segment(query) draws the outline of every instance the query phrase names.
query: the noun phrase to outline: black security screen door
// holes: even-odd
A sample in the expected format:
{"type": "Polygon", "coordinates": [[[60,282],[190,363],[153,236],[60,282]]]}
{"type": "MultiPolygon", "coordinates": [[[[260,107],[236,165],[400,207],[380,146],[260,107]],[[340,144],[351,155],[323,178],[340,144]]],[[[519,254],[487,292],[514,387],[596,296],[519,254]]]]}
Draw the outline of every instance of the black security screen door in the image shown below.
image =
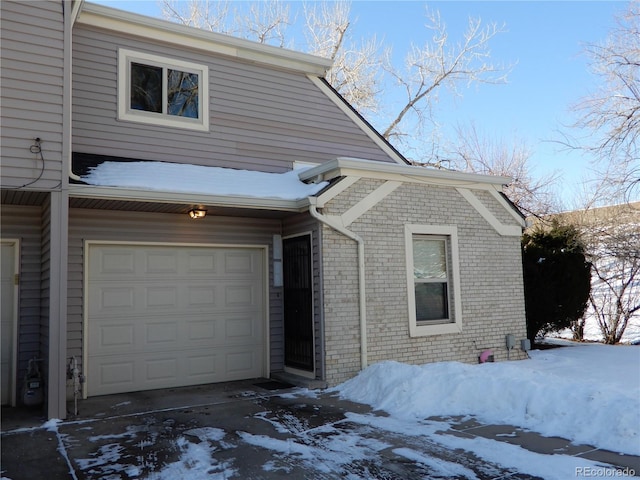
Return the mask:
{"type": "Polygon", "coordinates": [[[314,363],[312,287],[311,252],[311,235],[304,235],[283,240],[284,319],[285,349],[285,366],[307,371],[313,371],[314,363]]]}

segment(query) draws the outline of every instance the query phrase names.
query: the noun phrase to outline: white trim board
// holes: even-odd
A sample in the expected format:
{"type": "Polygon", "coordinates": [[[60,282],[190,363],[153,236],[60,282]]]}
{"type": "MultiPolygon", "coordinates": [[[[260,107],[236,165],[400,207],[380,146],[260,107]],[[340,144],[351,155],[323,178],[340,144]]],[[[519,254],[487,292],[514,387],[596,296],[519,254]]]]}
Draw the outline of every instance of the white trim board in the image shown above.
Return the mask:
{"type": "Polygon", "coordinates": [[[11,361],[9,376],[9,403],[12,407],[16,405],[17,391],[17,378],[18,344],[18,329],[20,284],[19,280],[20,272],[21,247],[19,239],[9,238],[1,238],[0,243],[3,245],[8,245],[13,247],[13,272],[14,280],[12,304],[12,318],[11,347],[12,349],[10,363],[11,361]],[[18,282],[14,281],[18,278],[18,282]]]}

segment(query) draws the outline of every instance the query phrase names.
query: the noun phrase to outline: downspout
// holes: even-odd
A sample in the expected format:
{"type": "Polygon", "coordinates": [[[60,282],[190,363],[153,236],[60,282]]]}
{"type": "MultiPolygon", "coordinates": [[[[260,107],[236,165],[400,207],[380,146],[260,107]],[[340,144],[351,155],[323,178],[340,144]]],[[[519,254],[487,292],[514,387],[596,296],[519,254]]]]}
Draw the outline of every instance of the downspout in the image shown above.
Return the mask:
{"type": "Polygon", "coordinates": [[[361,359],[361,369],[364,370],[368,366],[367,349],[367,324],[366,311],[365,270],[364,241],[360,236],[328,218],[317,211],[317,201],[316,197],[309,197],[309,211],[312,217],[340,233],[357,242],[358,250],[358,267],[359,289],[359,305],[360,327],[361,359]]]}

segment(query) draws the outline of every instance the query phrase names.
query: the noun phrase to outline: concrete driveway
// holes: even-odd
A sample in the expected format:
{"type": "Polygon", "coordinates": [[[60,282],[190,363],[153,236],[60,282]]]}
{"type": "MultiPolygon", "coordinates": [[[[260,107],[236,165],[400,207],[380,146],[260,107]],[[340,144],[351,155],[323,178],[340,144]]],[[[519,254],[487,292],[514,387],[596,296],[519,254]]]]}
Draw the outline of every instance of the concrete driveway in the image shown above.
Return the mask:
{"type": "Polygon", "coordinates": [[[578,466],[584,461],[640,472],[640,458],[574,445],[563,439],[547,438],[509,426],[482,425],[473,419],[427,419],[408,428],[361,405],[341,400],[331,394],[292,388],[277,382],[258,380],[90,398],[79,402],[79,414],[59,423],[45,422],[35,412],[2,408],[2,477],[11,480],[55,479],[269,479],[276,478],[309,479],[435,479],[440,478],[519,479],[538,478],[481,458],[472,452],[448,447],[434,439],[433,432],[461,439],[488,439],[499,444],[507,443],[550,458],[560,455],[573,458],[578,466]],[[380,421],[389,421],[389,427],[380,428],[380,421]]]}

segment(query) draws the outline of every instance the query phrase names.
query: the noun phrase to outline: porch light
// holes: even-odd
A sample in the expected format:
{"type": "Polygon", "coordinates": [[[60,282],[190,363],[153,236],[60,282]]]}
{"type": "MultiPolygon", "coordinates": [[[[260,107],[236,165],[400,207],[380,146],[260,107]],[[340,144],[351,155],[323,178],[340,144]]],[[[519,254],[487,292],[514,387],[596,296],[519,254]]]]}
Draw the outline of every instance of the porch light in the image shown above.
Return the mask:
{"type": "Polygon", "coordinates": [[[202,209],[193,209],[188,212],[191,219],[200,219],[205,217],[207,212],[206,210],[202,209]]]}

